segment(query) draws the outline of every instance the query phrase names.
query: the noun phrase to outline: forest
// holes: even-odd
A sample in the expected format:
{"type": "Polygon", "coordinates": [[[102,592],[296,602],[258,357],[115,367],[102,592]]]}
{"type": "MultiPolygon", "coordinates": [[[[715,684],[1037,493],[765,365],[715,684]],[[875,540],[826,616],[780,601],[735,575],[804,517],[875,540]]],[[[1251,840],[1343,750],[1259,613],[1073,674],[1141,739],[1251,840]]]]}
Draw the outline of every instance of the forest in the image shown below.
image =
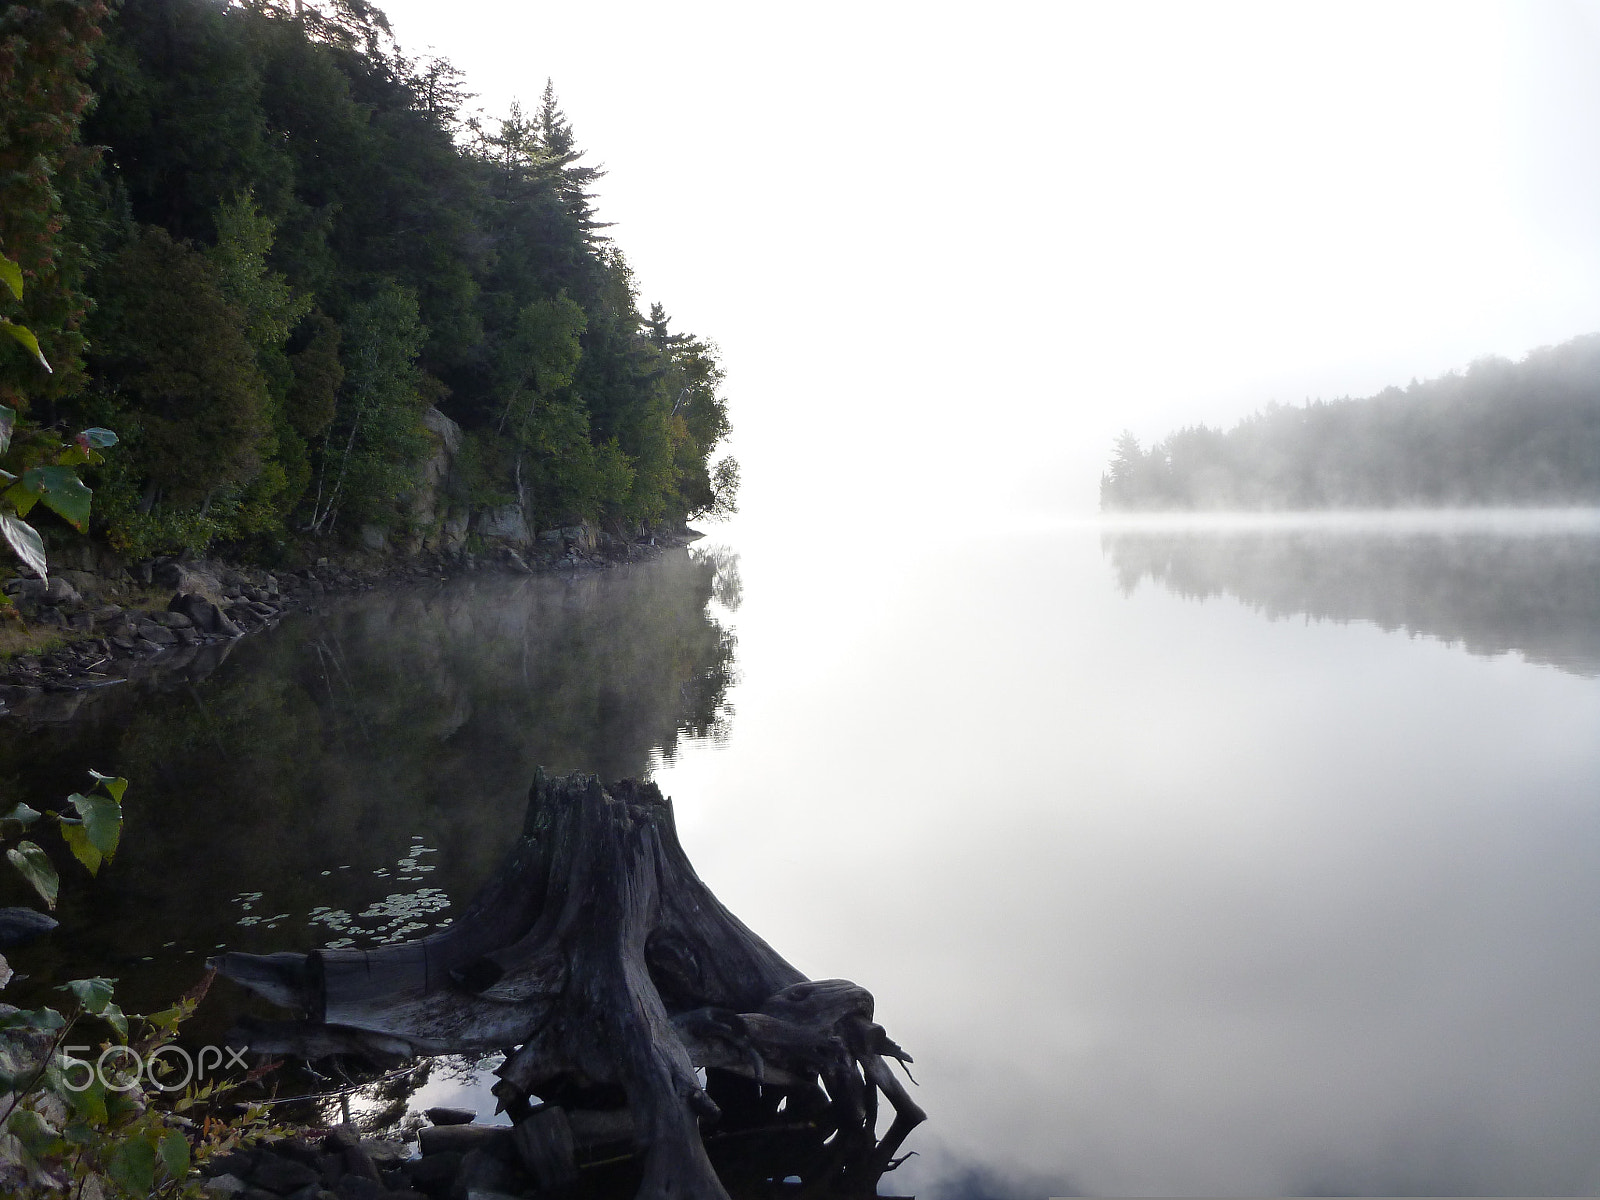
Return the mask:
{"type": "Polygon", "coordinates": [[[1129,431],[1119,437],[1099,492],[1105,510],[1409,508],[1468,506],[1592,505],[1600,502],[1600,333],[1530,352],[1521,362],[1486,357],[1460,372],[1363,398],[1269,406],[1226,431],[1200,425],[1183,428],[1145,450],[1129,431]]]}
{"type": "MultiPolygon", "coordinates": [[[[210,550],[270,564],[377,529],[416,545],[448,509],[479,514],[518,506],[529,530],[586,519],[623,537],[732,509],[738,464],[713,455],[730,430],[715,345],[673,328],[661,304],[643,308],[627,262],[596,209],[597,180],[549,83],[537,105],[493,120],[468,114],[468,82],[444,59],[407,57],[378,9],[360,0],[44,0],[5,7],[0,25],[0,252],[19,265],[27,289],[0,316],[34,331],[51,372],[9,341],[0,352],[0,401],[20,415],[18,429],[111,429],[119,444],[83,474],[95,497],[88,535],[131,557],[210,550]],[[415,500],[440,437],[431,407],[461,427],[441,505],[415,500]]],[[[82,536],[52,517],[39,525],[57,545],[82,536]]]]}

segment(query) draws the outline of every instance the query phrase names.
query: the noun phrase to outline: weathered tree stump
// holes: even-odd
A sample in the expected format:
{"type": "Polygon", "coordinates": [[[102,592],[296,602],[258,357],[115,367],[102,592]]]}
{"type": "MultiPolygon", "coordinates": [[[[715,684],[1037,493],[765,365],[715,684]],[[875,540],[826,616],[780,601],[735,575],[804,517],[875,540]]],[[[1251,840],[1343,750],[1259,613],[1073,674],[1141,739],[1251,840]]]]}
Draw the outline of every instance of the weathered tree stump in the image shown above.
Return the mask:
{"type": "Polygon", "coordinates": [[[908,1132],[925,1117],[884,1060],[911,1061],[873,1020],[873,997],[845,980],[809,981],[727,910],[695,874],[677,838],[670,804],[653,784],[623,781],[606,790],[594,777],[547,778],[538,772],[532,787],[522,835],[507,862],[452,925],[428,938],[369,951],[339,950],[261,956],[229,953],[215,962],[220,971],[303,1018],[291,1023],[243,1022],[237,1037],[258,1052],[317,1058],[342,1053],[379,1060],[430,1054],[508,1051],[495,1091],[517,1124],[515,1141],[528,1170],[546,1187],[570,1179],[579,1158],[621,1141],[644,1156],[639,1198],[727,1197],[707,1154],[701,1126],[715,1139],[772,1129],[806,1133],[810,1168],[833,1188],[870,1194],[908,1132]],[[894,1107],[894,1123],[881,1142],[874,1137],[879,1091],[894,1107]]]}

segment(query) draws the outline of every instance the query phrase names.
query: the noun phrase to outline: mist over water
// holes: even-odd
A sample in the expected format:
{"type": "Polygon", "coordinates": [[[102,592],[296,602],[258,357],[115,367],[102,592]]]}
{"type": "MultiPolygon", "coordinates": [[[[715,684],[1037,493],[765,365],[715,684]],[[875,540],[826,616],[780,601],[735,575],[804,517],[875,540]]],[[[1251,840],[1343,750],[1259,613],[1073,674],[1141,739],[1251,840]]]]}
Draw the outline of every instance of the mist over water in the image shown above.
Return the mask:
{"type": "MultiPolygon", "coordinates": [[[[936,1199],[1083,1194],[1585,1194],[1600,1189],[1600,950],[1592,931],[1600,895],[1600,607],[1592,604],[1600,520],[1572,514],[1498,524],[1439,518],[1356,525],[1255,518],[1193,527],[995,522],[954,537],[885,539],[863,554],[735,526],[687,556],[585,579],[481,580],[353,600],[246,643],[205,679],[118,700],[76,726],[0,727],[0,763],[18,786],[59,789],[85,760],[134,778],[124,853],[100,881],[67,890],[66,934],[19,965],[42,982],[80,963],[112,961],[131,1004],[151,1004],[192,981],[191,965],[217,944],[258,951],[407,936],[449,919],[510,843],[533,767],[654,776],[675,800],[684,848],[719,898],[809,976],[854,978],[876,994],[878,1020],[915,1056],[916,1096],[931,1116],[882,1190],[936,1199]]],[[[482,1101],[483,1083],[439,1070],[416,1102],[482,1101]]]]}
{"type": "Polygon", "coordinates": [[[930,1122],[892,1188],[929,1197],[1103,1194],[1573,1194],[1600,1187],[1600,1044],[1591,1022],[1600,991],[1592,915],[1600,898],[1600,690],[1594,678],[1596,537],[1562,516],[1548,539],[1526,515],[1509,535],[1463,517],[1368,522],[1212,521],[1201,531],[1034,525],[1008,537],[994,525],[965,543],[879,546],[868,569],[841,575],[754,538],[742,545],[738,719],[724,749],[690,746],[662,776],[701,872],[739,913],[809,973],[855,977],[878,994],[880,1020],[912,1052],[930,1122]]]}

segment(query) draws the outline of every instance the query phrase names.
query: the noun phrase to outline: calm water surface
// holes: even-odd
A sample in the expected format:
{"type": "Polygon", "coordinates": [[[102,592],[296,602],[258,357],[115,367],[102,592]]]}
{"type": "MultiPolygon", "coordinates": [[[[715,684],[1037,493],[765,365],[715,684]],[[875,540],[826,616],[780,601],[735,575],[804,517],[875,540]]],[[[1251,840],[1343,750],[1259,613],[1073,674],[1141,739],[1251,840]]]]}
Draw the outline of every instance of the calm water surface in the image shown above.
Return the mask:
{"type": "MultiPolygon", "coordinates": [[[[810,976],[849,976],[875,991],[880,1021],[911,1051],[928,1121],[884,1189],[930,1197],[1090,1194],[1579,1194],[1600,1191],[1600,530],[1579,520],[1556,533],[1309,529],[1107,530],[1088,526],[876,546],[867,554],[732,533],[722,546],[597,578],[475,581],[360,599],[246,642],[205,678],[104,700],[73,726],[0,725],[0,767],[11,791],[70,791],[80,762],[133,778],[126,847],[100,881],[69,883],[68,935],[17,958],[37,977],[113,964],[132,1007],[156,1003],[188,983],[212,948],[279,949],[407,936],[446,922],[514,836],[532,766],[654,776],[676,800],[684,846],[720,898],[810,976]]],[[[417,1096],[425,1104],[479,1090],[439,1075],[417,1096]]]]}

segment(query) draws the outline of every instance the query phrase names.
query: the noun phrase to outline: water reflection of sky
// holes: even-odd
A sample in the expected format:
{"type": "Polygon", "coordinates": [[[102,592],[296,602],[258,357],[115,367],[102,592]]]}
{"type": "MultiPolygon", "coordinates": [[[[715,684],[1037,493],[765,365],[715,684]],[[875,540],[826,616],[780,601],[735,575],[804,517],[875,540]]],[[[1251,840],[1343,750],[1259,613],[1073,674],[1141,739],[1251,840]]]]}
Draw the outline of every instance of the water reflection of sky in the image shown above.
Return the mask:
{"type": "MultiPolygon", "coordinates": [[[[1493,657],[1408,634],[1427,613],[1389,633],[1357,612],[1319,622],[1263,620],[1251,597],[1265,566],[1196,602],[1160,585],[1122,591],[1095,529],[985,540],[967,552],[891,545],[844,580],[786,549],[742,545],[738,724],[726,747],[687,746],[660,774],[697,867],[728,904],[808,973],[854,977],[877,993],[880,1019],[913,1054],[929,1121],[894,1188],[927,1196],[1106,1194],[1583,1194],[1600,1187],[1600,949],[1591,933],[1600,890],[1600,684],[1506,650],[1550,635],[1510,604],[1493,657]]],[[[1493,605],[1478,597],[1473,616],[1493,624],[1493,605]]]]}

